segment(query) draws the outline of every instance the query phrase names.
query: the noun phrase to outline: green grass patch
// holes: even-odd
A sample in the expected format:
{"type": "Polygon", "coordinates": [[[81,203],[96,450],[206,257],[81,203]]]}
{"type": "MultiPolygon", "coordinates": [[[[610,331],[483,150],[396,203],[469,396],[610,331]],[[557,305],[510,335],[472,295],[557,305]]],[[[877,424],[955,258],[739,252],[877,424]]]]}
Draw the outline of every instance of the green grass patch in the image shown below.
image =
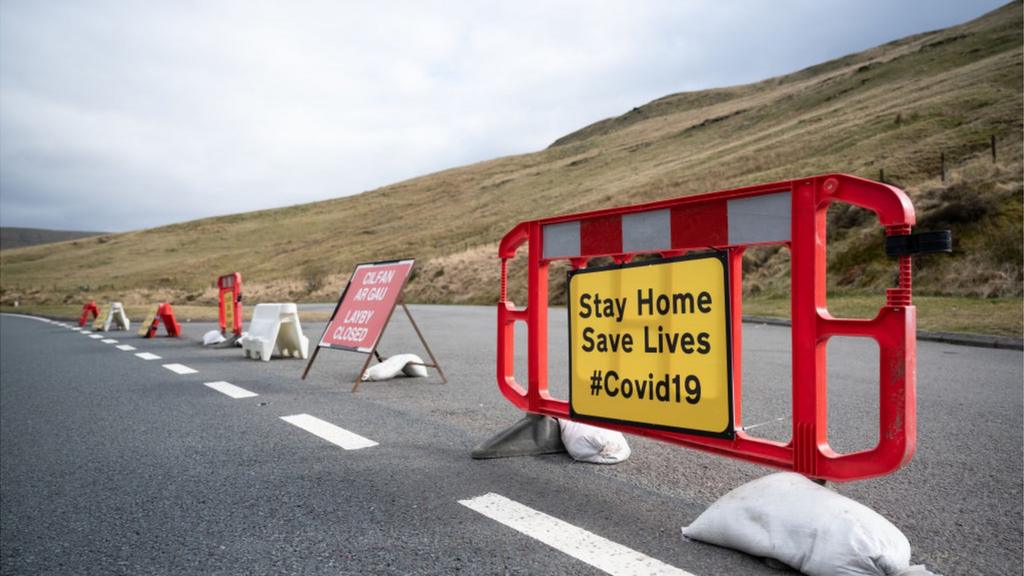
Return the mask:
{"type": "MultiPolygon", "coordinates": [[[[1017,298],[982,298],[931,296],[915,296],[913,302],[917,309],[919,331],[946,332],[1022,337],[1024,333],[1024,300],[1017,298]]],[[[830,299],[827,306],[834,317],[869,319],[875,316],[884,301],[877,296],[846,295],[830,299]]],[[[775,297],[769,298],[751,297],[744,300],[744,315],[790,318],[790,298],[775,297]]]]}

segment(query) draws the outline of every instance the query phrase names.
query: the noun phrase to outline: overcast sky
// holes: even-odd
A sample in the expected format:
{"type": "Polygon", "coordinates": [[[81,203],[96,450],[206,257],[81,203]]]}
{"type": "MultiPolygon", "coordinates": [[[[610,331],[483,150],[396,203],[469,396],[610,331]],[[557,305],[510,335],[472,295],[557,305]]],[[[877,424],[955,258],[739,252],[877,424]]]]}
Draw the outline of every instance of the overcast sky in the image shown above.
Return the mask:
{"type": "Polygon", "coordinates": [[[966,21],[1003,4],[997,1],[929,0],[774,1],[674,0],[498,2],[182,1],[1,0],[0,5],[0,225],[82,230],[126,231],[215,215],[295,204],[353,194],[426,173],[499,156],[542,149],[561,135],[670,93],[750,82],[793,71],[897,38],[966,21]]]}

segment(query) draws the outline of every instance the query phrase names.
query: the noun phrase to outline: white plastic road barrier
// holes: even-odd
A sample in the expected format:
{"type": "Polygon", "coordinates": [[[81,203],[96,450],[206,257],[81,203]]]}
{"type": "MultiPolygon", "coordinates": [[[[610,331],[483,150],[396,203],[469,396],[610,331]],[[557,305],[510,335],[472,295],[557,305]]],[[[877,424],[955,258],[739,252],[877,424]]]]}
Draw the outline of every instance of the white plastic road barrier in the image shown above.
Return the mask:
{"type": "Polygon", "coordinates": [[[269,361],[272,355],[300,358],[304,359],[308,357],[309,340],[302,332],[296,304],[292,303],[268,303],[255,306],[247,337],[240,340],[246,357],[269,361]]]}
{"type": "Polygon", "coordinates": [[[772,474],[747,483],[733,490],[714,503],[689,526],[682,529],[684,537],[739,550],[755,556],[773,558],[810,576],[922,576],[930,574],[923,566],[910,566],[911,548],[905,535],[886,519],[868,507],[825,488],[798,474],[789,472],[772,474]]]}
{"type": "Polygon", "coordinates": [[[406,376],[411,377],[427,377],[427,371],[422,359],[418,356],[414,354],[397,354],[389,357],[383,361],[375,365],[368,368],[362,376],[362,381],[377,381],[391,379],[402,373],[406,376]]]}
{"type": "Polygon", "coordinates": [[[101,331],[110,331],[112,325],[116,325],[117,329],[126,331],[130,330],[130,322],[126,314],[122,302],[112,302],[108,309],[107,315],[102,325],[101,331]]]}

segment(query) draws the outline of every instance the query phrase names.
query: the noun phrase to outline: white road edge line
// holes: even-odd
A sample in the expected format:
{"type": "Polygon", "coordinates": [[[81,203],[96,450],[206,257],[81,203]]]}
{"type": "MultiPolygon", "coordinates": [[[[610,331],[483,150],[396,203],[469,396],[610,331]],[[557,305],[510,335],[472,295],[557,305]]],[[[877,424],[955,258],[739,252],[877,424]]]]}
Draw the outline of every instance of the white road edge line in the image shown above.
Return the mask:
{"type": "Polygon", "coordinates": [[[101,340],[102,343],[109,344],[114,344],[118,343],[118,340],[109,338],[101,340]]]}
{"type": "Polygon", "coordinates": [[[378,443],[330,423],[306,414],[280,417],[285,421],[347,450],[353,450],[377,446],[378,443]]]}
{"type": "Polygon", "coordinates": [[[117,345],[116,348],[123,351],[133,351],[137,349],[133,346],[129,345],[117,345]]]}
{"type": "Polygon", "coordinates": [[[617,576],[637,576],[656,575],[695,576],[691,573],[667,564],[556,518],[535,510],[495,493],[489,493],[478,497],[459,501],[462,505],[535,539],[555,549],[607,573],[617,576]]]}
{"type": "Polygon", "coordinates": [[[185,365],[178,363],[172,363],[168,364],[164,364],[163,367],[175,373],[180,375],[193,374],[198,372],[198,371],[185,365]]]}
{"type": "Polygon", "coordinates": [[[204,385],[212,389],[222,393],[232,398],[237,399],[253,397],[258,396],[258,394],[244,389],[225,381],[218,381],[214,382],[205,382],[204,385]]]}
{"type": "Polygon", "coordinates": [[[5,313],[0,313],[0,315],[6,316],[26,318],[35,320],[43,322],[52,323],[50,320],[40,317],[24,314],[4,312],[5,313]]]}
{"type": "Polygon", "coordinates": [[[142,352],[140,353],[136,353],[135,356],[140,358],[144,360],[158,360],[162,358],[155,354],[147,352],[142,352]]]}

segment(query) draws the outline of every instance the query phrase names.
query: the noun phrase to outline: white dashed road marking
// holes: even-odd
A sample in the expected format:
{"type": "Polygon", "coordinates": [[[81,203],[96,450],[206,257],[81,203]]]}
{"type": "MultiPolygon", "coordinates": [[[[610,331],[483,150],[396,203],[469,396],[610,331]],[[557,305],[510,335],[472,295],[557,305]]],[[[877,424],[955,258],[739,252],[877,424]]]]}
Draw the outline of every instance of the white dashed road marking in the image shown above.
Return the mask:
{"type": "Polygon", "coordinates": [[[354,450],[376,446],[378,443],[327,422],[306,414],[281,417],[283,420],[347,450],[354,450]]]}
{"type": "Polygon", "coordinates": [[[215,382],[206,382],[204,385],[235,399],[245,398],[258,396],[259,395],[224,381],[217,381],[215,382]]]}
{"type": "Polygon", "coordinates": [[[146,352],[141,352],[134,355],[144,360],[158,360],[162,358],[155,354],[150,353],[146,352]]]}
{"type": "Polygon", "coordinates": [[[92,334],[88,336],[92,339],[102,339],[103,337],[103,335],[99,334],[92,334]]]}
{"type": "Polygon", "coordinates": [[[118,342],[118,340],[114,339],[108,339],[110,338],[101,340],[102,343],[110,344],[114,344],[118,342]]]}
{"type": "Polygon", "coordinates": [[[458,501],[463,505],[485,516],[514,529],[547,545],[612,575],[634,576],[659,575],[692,576],[692,574],[577,527],[497,494],[490,493],[475,498],[458,501]]]}
{"type": "Polygon", "coordinates": [[[163,367],[175,373],[180,375],[191,374],[197,373],[198,371],[187,366],[182,364],[174,363],[164,364],[163,367]]]}
{"type": "Polygon", "coordinates": [[[133,346],[129,345],[117,345],[116,348],[123,351],[133,351],[137,349],[133,346]]]}

